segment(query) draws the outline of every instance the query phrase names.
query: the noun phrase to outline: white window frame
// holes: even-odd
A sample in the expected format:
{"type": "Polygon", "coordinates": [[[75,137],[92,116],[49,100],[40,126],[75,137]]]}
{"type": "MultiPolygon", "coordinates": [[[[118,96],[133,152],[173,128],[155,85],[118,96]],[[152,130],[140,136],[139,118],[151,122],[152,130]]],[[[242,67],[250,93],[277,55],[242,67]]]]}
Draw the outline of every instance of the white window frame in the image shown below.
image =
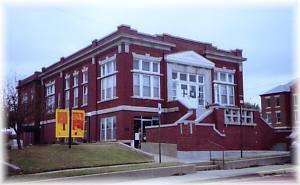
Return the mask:
{"type": "Polygon", "coordinates": [[[78,73],[79,75],[78,71],[74,71],[73,76],[73,88],[78,87],[79,82],[78,84],[79,81],[78,78],[78,73]]]}
{"type": "Polygon", "coordinates": [[[185,73],[184,72],[172,71],[172,75],[171,79],[172,83],[172,98],[175,99],[178,97],[179,93],[183,93],[181,91],[181,85],[187,86],[187,94],[186,96],[190,98],[197,99],[198,101],[198,106],[203,107],[205,106],[206,97],[205,96],[205,75],[203,74],[185,73]],[[200,95],[199,89],[200,85],[203,89],[203,104],[199,104],[199,101],[200,95]],[[193,85],[194,86],[196,87],[196,97],[194,98],[190,96],[190,92],[193,85]],[[190,76],[195,74],[196,82],[190,81],[190,76]],[[186,75],[186,80],[181,80],[180,77],[181,73],[182,74],[186,75]],[[176,79],[173,78],[173,74],[175,74],[176,72],[176,79]],[[199,82],[200,76],[203,81],[199,82]],[[176,93],[176,97],[174,96],[176,93]],[[177,91],[180,90],[180,92],[177,91]]]}
{"type": "Polygon", "coordinates": [[[266,108],[271,108],[271,97],[270,96],[266,96],[265,98],[265,102],[266,108]],[[269,102],[270,105],[268,107],[267,100],[268,98],[269,102]]]}
{"type": "Polygon", "coordinates": [[[217,68],[216,70],[215,68],[214,74],[215,78],[213,82],[214,82],[214,93],[215,99],[214,97],[214,102],[220,105],[227,106],[234,106],[235,104],[235,83],[234,85],[235,78],[234,76],[235,70],[231,70],[227,69],[217,68]],[[226,102],[228,103],[222,103],[222,95],[221,86],[225,86],[226,90],[226,102]],[[230,103],[230,96],[231,98],[230,92],[230,88],[233,88],[233,101],[234,102],[230,103]],[[225,74],[225,80],[221,80],[221,73],[224,74],[225,74]],[[229,76],[232,76],[232,81],[229,80],[229,76]]]}
{"type": "Polygon", "coordinates": [[[101,84],[100,89],[101,89],[100,93],[101,91],[100,98],[101,96],[101,101],[106,101],[110,100],[115,99],[117,98],[116,93],[116,85],[117,87],[116,80],[116,75],[111,75],[101,79],[101,84]],[[110,89],[111,87],[111,95],[112,96],[108,97],[108,89],[110,89]],[[113,83],[109,83],[107,82],[111,81],[112,79],[113,83]]]}
{"type": "Polygon", "coordinates": [[[274,99],[275,107],[280,107],[280,95],[276,95],[275,97],[274,95],[274,99]],[[276,101],[278,97],[279,101],[279,105],[277,105],[277,101],[276,101]]]}
{"type": "Polygon", "coordinates": [[[47,113],[49,113],[49,114],[54,112],[55,106],[55,81],[51,81],[51,82],[45,84],[46,98],[46,103],[47,113]],[[49,109],[47,108],[52,107],[49,109]]]}
{"type": "Polygon", "coordinates": [[[116,141],[116,126],[117,122],[116,121],[116,117],[114,116],[111,117],[101,118],[100,123],[100,140],[103,141],[116,141]],[[111,124],[110,136],[112,137],[108,138],[109,134],[108,133],[108,124],[111,124]],[[102,127],[104,126],[104,131],[102,127]]]}
{"type": "Polygon", "coordinates": [[[268,124],[272,124],[272,113],[270,112],[266,112],[265,116],[266,114],[266,118],[265,119],[268,124]]]}
{"type": "Polygon", "coordinates": [[[161,77],[160,70],[160,62],[162,58],[160,57],[155,57],[148,55],[150,54],[142,55],[134,53],[133,54],[133,66],[131,71],[133,75],[132,74],[133,82],[133,98],[152,99],[159,100],[161,97],[161,90],[160,75],[161,77]],[[144,76],[149,76],[150,78],[150,96],[145,96],[143,90],[144,83],[143,82],[144,76]],[[138,76],[139,80],[139,94],[135,94],[134,91],[135,91],[135,87],[134,80],[135,76],[138,76]],[[157,87],[154,87],[154,78],[158,78],[158,96],[154,96],[154,89],[157,88],[157,87]],[[143,70],[142,66],[144,62],[149,62],[149,70],[143,70]],[[138,69],[134,69],[134,62],[137,61],[138,63],[138,69]],[[157,71],[153,71],[153,65],[157,63],[157,71]]]}

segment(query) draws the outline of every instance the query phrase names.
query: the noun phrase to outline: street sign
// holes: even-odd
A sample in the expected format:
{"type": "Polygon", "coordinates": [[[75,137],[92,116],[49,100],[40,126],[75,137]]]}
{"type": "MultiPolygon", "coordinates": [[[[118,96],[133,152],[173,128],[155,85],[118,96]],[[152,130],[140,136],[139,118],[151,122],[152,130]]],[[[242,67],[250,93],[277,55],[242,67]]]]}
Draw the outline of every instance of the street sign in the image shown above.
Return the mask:
{"type": "Polygon", "coordinates": [[[67,138],[69,134],[69,118],[70,120],[69,114],[69,110],[60,109],[56,109],[56,138],[67,138]]]}
{"type": "Polygon", "coordinates": [[[84,126],[85,118],[85,114],[84,110],[72,110],[72,135],[73,139],[75,137],[84,137],[84,126]]]}
{"type": "Polygon", "coordinates": [[[158,103],[158,114],[161,114],[162,112],[162,110],[161,103],[158,103]]]}

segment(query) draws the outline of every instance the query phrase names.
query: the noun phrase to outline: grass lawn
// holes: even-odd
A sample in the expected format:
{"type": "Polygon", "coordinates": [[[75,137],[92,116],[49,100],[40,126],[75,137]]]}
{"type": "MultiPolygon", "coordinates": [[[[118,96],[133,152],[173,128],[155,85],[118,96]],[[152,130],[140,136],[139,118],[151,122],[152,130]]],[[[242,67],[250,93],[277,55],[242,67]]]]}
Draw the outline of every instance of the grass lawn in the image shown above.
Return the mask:
{"type": "Polygon", "coordinates": [[[127,147],[116,144],[88,144],[72,145],[71,149],[68,148],[68,145],[62,145],[54,144],[56,145],[34,146],[30,146],[25,148],[21,150],[8,150],[8,159],[9,163],[19,166],[22,170],[22,174],[26,174],[42,172],[65,169],[76,168],[91,167],[113,165],[149,162],[153,160],[150,157],[141,153],[129,150],[127,147]]]}
{"type": "Polygon", "coordinates": [[[6,180],[19,181],[26,181],[39,180],[55,178],[66,177],[67,177],[96,174],[112,172],[121,171],[137,170],[153,168],[162,167],[177,166],[181,164],[179,163],[163,163],[159,164],[157,163],[143,163],[145,164],[124,165],[111,166],[101,167],[88,168],[74,169],[67,170],[54,172],[43,173],[24,175],[11,176],[6,179],[6,180]]]}

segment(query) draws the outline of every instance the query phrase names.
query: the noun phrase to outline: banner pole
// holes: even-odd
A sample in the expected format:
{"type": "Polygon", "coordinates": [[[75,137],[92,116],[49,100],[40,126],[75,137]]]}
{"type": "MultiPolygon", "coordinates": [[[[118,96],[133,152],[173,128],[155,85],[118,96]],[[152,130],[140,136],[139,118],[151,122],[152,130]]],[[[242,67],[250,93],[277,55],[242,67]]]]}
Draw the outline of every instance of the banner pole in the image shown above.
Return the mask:
{"type": "Polygon", "coordinates": [[[73,109],[69,108],[69,115],[70,119],[68,120],[70,120],[69,127],[69,149],[71,149],[72,139],[72,110],[73,109]]]}

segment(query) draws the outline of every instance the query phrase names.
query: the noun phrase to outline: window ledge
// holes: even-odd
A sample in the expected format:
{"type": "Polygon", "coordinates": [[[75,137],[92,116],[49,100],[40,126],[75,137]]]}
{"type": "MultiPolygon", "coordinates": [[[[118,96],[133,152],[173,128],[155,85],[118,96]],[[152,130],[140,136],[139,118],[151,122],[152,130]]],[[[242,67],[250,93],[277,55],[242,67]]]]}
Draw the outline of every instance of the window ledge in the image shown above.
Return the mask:
{"type": "MultiPolygon", "coordinates": [[[[257,126],[257,124],[255,123],[242,123],[242,126],[257,126]]],[[[241,126],[240,123],[230,122],[229,123],[225,123],[225,125],[232,125],[241,126]]]]}
{"type": "Polygon", "coordinates": [[[82,104],[81,107],[86,107],[88,105],[86,104],[82,104]]]}
{"type": "Polygon", "coordinates": [[[164,75],[158,72],[143,71],[139,70],[131,70],[132,73],[139,73],[153,75],[162,76],[164,75]]]}
{"type": "Polygon", "coordinates": [[[163,100],[165,99],[157,98],[146,97],[136,96],[131,96],[131,98],[142,99],[156,100],[163,100]]]}
{"type": "Polygon", "coordinates": [[[118,73],[118,71],[116,71],[112,73],[104,76],[97,77],[97,81],[99,79],[101,79],[114,75],[118,73]]]}
{"type": "Polygon", "coordinates": [[[79,107],[77,106],[73,106],[72,109],[77,108],[79,107]]]}
{"type": "Polygon", "coordinates": [[[65,92],[66,91],[70,90],[70,88],[65,88],[65,92]]]}
{"type": "Polygon", "coordinates": [[[77,85],[75,86],[73,86],[73,88],[77,88],[79,86],[77,85]]]}
{"type": "Polygon", "coordinates": [[[112,98],[98,101],[96,102],[99,103],[115,100],[119,98],[118,97],[116,97],[112,98]]]}
{"type": "Polygon", "coordinates": [[[87,83],[89,82],[85,82],[81,83],[81,85],[89,84],[87,83]]]}

